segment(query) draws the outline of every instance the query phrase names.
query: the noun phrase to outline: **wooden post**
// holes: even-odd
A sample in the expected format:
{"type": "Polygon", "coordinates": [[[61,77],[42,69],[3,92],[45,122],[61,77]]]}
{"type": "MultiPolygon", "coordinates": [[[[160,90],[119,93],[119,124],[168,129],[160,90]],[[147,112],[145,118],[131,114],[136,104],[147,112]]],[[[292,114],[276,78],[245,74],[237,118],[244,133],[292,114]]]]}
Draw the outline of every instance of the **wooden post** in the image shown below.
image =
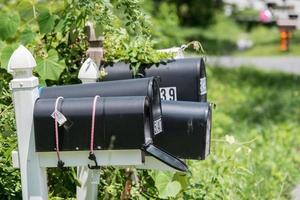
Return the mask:
{"type": "Polygon", "coordinates": [[[96,64],[98,66],[100,66],[102,59],[103,59],[104,51],[102,47],[103,47],[103,42],[104,38],[102,37],[100,37],[96,38],[95,30],[93,24],[90,22],[88,22],[86,26],[86,30],[88,39],[88,49],[86,53],[87,57],[91,58],[96,64]]]}
{"type": "MultiPolygon", "coordinates": [[[[83,166],[81,167],[77,167],[77,175],[80,181],[81,185],[81,187],[77,187],[77,199],[80,200],[95,200],[97,199],[98,191],[98,184],[92,183],[92,179],[94,178],[99,180],[100,176],[99,173],[93,173],[93,170],[90,170],[87,166],[83,166]],[[94,177],[97,176],[99,177],[94,177]]],[[[96,82],[99,77],[99,65],[97,66],[90,57],[83,64],[79,72],[78,77],[82,82],[84,84],[92,83],[96,82]]],[[[94,171],[95,172],[96,168],[94,171]]]]}
{"type": "Polygon", "coordinates": [[[40,167],[38,155],[35,151],[35,140],[33,122],[33,111],[35,100],[39,97],[38,86],[38,78],[32,75],[32,69],[36,66],[36,62],[32,55],[25,47],[21,45],[15,50],[10,59],[8,65],[9,71],[13,73],[14,79],[9,83],[12,90],[17,129],[18,148],[19,156],[19,162],[21,174],[22,194],[23,200],[41,200],[48,199],[46,168],[40,167]]]}

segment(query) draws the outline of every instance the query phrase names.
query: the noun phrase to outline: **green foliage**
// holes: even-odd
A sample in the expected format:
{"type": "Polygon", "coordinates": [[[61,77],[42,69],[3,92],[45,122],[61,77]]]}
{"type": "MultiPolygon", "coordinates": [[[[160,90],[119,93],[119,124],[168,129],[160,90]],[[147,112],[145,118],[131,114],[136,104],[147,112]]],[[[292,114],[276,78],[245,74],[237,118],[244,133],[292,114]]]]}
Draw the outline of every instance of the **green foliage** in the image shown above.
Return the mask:
{"type": "MultiPolygon", "coordinates": [[[[7,69],[7,65],[10,57],[15,49],[16,49],[18,45],[14,44],[10,44],[12,45],[7,45],[2,49],[1,54],[0,60],[1,64],[0,68],[1,67],[5,69],[7,69]]],[[[4,71],[3,73],[5,73],[4,71]]]]}
{"type": "Polygon", "coordinates": [[[155,183],[155,187],[157,188],[158,192],[158,197],[163,199],[172,198],[176,197],[177,195],[181,190],[181,185],[178,181],[174,180],[173,179],[174,174],[169,172],[160,172],[156,171],[158,172],[152,172],[151,175],[155,183]]]}
{"type": "Polygon", "coordinates": [[[65,67],[63,61],[61,61],[59,60],[57,52],[55,50],[52,50],[48,51],[47,55],[44,55],[44,58],[38,58],[37,61],[37,66],[35,69],[43,79],[54,80],[58,80],[65,67]]]}
{"type": "Polygon", "coordinates": [[[39,27],[41,33],[47,33],[51,32],[53,28],[55,23],[55,19],[53,15],[51,15],[49,10],[45,10],[41,12],[37,19],[37,20],[39,27]]]}
{"type": "Polygon", "coordinates": [[[106,63],[118,61],[123,61],[131,63],[135,73],[142,63],[155,63],[171,56],[169,54],[157,52],[154,48],[154,42],[151,38],[150,30],[151,24],[148,19],[149,17],[142,12],[139,0],[126,0],[108,1],[96,0],[88,1],[76,0],[64,1],[64,4],[53,1],[46,2],[32,1],[16,1],[4,6],[7,11],[0,15],[0,24],[3,24],[0,29],[3,34],[0,38],[4,40],[0,66],[6,69],[9,56],[16,47],[16,43],[20,41],[32,50],[36,56],[38,65],[36,72],[44,83],[49,85],[54,84],[61,84],[78,82],[77,77],[78,70],[85,58],[86,44],[85,25],[88,20],[96,23],[100,28],[100,34],[105,35],[105,41],[104,46],[107,51],[104,58],[106,63]],[[16,6],[18,7],[17,11],[9,12],[16,6]]]}
{"type": "Polygon", "coordinates": [[[50,168],[47,170],[48,174],[48,178],[50,194],[48,195],[50,196],[54,199],[56,198],[54,197],[59,197],[63,199],[67,199],[75,196],[76,192],[76,186],[79,186],[80,184],[77,179],[77,175],[76,170],[75,168],[66,168],[62,170],[54,168],[50,168]]]}
{"type": "Polygon", "coordinates": [[[21,199],[21,190],[20,175],[19,170],[13,168],[11,162],[11,153],[16,147],[16,139],[14,135],[9,137],[4,137],[1,133],[0,136],[0,156],[1,154],[0,161],[0,198],[3,199],[21,199]]]}
{"type": "Polygon", "coordinates": [[[219,7],[220,1],[203,0],[199,1],[200,0],[154,0],[154,2],[161,3],[165,3],[169,4],[171,3],[176,4],[177,12],[177,14],[181,23],[181,25],[186,26],[197,26],[206,27],[212,23],[213,23],[215,14],[219,7]]]}
{"type": "Polygon", "coordinates": [[[113,62],[124,61],[131,64],[133,71],[134,75],[138,75],[138,70],[141,64],[146,64],[157,63],[166,58],[171,56],[167,53],[160,53],[153,49],[153,43],[149,37],[148,38],[139,36],[132,40],[125,30],[121,29],[118,35],[117,34],[111,35],[106,35],[105,39],[104,48],[114,45],[114,48],[107,52],[104,59],[108,62],[113,62]]]}
{"type": "Polygon", "coordinates": [[[245,69],[226,70],[219,68],[209,70],[208,77],[212,77],[209,82],[210,92],[210,99],[217,104],[217,109],[214,111],[213,154],[210,159],[202,163],[202,165],[192,164],[192,168],[196,165],[195,171],[193,175],[194,180],[203,180],[206,193],[207,199],[216,199],[218,194],[226,199],[290,199],[290,193],[293,187],[299,179],[297,169],[300,161],[300,157],[297,151],[299,144],[299,135],[296,134],[300,129],[299,125],[295,122],[299,120],[299,111],[296,107],[299,103],[297,88],[297,82],[300,78],[299,76],[287,75],[279,73],[271,73],[259,72],[255,70],[245,69]],[[200,169],[205,171],[205,173],[201,173],[200,169]]]}
{"type": "Polygon", "coordinates": [[[20,19],[19,14],[13,11],[2,12],[1,10],[0,17],[0,22],[1,26],[0,27],[0,39],[5,40],[11,38],[13,38],[16,34],[18,27],[20,23],[20,19]]]}
{"type": "Polygon", "coordinates": [[[21,190],[20,175],[19,170],[13,168],[11,161],[11,152],[17,148],[16,141],[15,128],[15,124],[13,108],[11,100],[11,95],[9,91],[8,82],[12,79],[11,75],[5,73],[6,70],[0,68],[0,129],[0,199],[21,199],[21,190]]]}
{"type": "Polygon", "coordinates": [[[24,31],[22,31],[22,33],[20,35],[20,41],[24,44],[26,45],[27,44],[33,43],[35,38],[37,37],[37,34],[30,29],[30,27],[26,27],[24,31]]]}
{"type": "Polygon", "coordinates": [[[160,47],[161,48],[168,48],[173,46],[177,46],[180,44],[184,43],[184,39],[182,35],[180,33],[179,19],[176,13],[176,8],[175,4],[163,2],[159,4],[157,9],[153,9],[151,12],[153,24],[153,35],[156,41],[156,46],[160,47]]]}

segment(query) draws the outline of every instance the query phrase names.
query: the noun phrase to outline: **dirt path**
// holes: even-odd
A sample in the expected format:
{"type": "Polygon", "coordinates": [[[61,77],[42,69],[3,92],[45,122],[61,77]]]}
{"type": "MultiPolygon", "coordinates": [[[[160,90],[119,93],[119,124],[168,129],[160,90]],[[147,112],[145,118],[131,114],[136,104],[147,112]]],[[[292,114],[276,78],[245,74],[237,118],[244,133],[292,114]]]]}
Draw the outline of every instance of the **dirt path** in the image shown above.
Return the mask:
{"type": "Polygon", "coordinates": [[[242,57],[220,56],[221,57],[213,56],[208,56],[207,59],[207,64],[209,65],[220,66],[231,68],[243,66],[254,67],[260,69],[285,72],[287,73],[300,74],[300,56],[298,57],[242,57]]]}

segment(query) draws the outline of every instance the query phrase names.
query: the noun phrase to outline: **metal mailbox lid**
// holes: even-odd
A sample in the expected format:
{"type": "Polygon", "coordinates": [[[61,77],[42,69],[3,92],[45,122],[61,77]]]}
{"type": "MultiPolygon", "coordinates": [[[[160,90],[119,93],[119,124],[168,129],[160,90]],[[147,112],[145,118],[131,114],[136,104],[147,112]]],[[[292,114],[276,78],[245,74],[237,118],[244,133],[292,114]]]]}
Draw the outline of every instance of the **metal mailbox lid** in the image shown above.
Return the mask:
{"type": "MultiPolygon", "coordinates": [[[[203,58],[183,58],[181,59],[176,59],[170,60],[165,63],[156,64],[152,65],[146,65],[142,66],[140,70],[140,74],[145,77],[160,77],[161,79],[160,87],[161,91],[161,98],[167,100],[195,101],[207,102],[207,92],[206,88],[207,86],[205,62],[204,62],[203,58]],[[164,95],[164,93],[170,92],[169,88],[172,88],[172,95],[164,95]]],[[[102,66],[108,74],[104,77],[104,81],[115,80],[121,80],[125,79],[134,78],[129,64],[123,63],[115,63],[115,64],[106,66],[102,66]]]]}
{"type": "MultiPolygon", "coordinates": [[[[96,105],[95,140],[94,149],[141,149],[146,142],[151,141],[151,134],[149,113],[149,104],[146,97],[101,97],[96,105]]],[[[65,98],[59,105],[58,110],[68,119],[67,123],[59,128],[59,142],[60,150],[63,151],[89,150],[92,113],[93,102],[93,98],[65,98]]],[[[51,116],[54,110],[56,99],[38,99],[35,104],[34,113],[34,122],[36,146],[36,151],[40,152],[55,151],[55,137],[54,120],[51,116]]]]}
{"type": "Polygon", "coordinates": [[[211,119],[211,107],[209,103],[203,102],[195,102],[173,101],[162,101],[163,123],[164,128],[164,132],[155,136],[154,140],[154,144],[158,145],[163,149],[176,156],[183,159],[187,159],[204,160],[209,153],[210,149],[211,119]]]}

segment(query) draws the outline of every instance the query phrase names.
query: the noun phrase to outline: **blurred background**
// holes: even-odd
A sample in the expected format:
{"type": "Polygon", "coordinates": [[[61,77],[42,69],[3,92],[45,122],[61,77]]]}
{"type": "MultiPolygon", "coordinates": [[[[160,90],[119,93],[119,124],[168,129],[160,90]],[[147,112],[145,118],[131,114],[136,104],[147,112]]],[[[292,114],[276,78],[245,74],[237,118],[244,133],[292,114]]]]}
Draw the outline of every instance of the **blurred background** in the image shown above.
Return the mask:
{"type": "MultiPolygon", "coordinates": [[[[279,199],[299,199],[300,165],[300,28],[300,1],[294,0],[119,0],[68,0],[62,1],[48,0],[0,0],[0,169],[0,199],[21,199],[20,175],[18,170],[11,167],[11,151],[17,148],[13,107],[8,83],[12,78],[7,69],[7,63],[10,56],[19,44],[23,44],[32,51],[37,61],[36,75],[40,78],[41,85],[70,84],[80,82],[77,78],[78,71],[84,59],[87,47],[84,26],[88,20],[94,20],[97,35],[104,35],[104,45],[107,61],[124,60],[130,62],[152,62],[160,58],[151,50],[175,47],[180,47],[193,41],[199,41],[205,51],[199,53],[190,48],[185,51],[185,56],[203,56],[206,60],[208,83],[208,100],[216,104],[216,108],[213,112],[212,151],[208,159],[204,161],[188,161],[191,173],[183,175],[176,173],[138,171],[142,183],[132,188],[132,199],[279,199]]],[[[76,170],[72,168],[63,172],[52,169],[48,171],[50,195],[52,199],[74,199],[76,183],[76,170]]],[[[123,170],[107,168],[102,171],[99,189],[99,199],[119,199],[125,182],[123,170]]]]}
{"type": "Polygon", "coordinates": [[[266,56],[283,55],[295,55],[300,52],[299,45],[296,44],[299,42],[299,33],[298,29],[300,24],[298,16],[300,11],[300,2],[296,0],[235,0],[211,1],[207,0],[171,1],[166,0],[164,1],[149,1],[145,2],[146,11],[152,15],[157,26],[153,27],[155,31],[154,35],[158,37],[159,47],[166,47],[193,40],[197,40],[202,41],[207,54],[212,55],[266,56]],[[287,37],[288,43],[286,49],[281,39],[287,37]],[[282,31],[288,31],[287,36],[282,36],[282,31]]]}

